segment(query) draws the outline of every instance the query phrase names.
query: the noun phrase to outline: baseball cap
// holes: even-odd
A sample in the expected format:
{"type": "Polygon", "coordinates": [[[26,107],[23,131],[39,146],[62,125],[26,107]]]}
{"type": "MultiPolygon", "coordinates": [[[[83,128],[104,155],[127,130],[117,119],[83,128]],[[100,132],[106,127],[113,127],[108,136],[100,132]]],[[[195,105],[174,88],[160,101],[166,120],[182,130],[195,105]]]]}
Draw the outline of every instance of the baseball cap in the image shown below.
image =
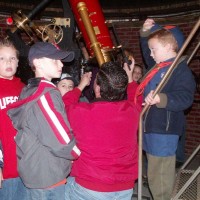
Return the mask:
{"type": "Polygon", "coordinates": [[[66,73],[62,73],[60,79],[61,80],[65,79],[66,78],[71,78],[72,76],[70,74],[66,73]]]}
{"type": "Polygon", "coordinates": [[[62,73],[61,78],[60,76],[60,81],[66,79],[66,80],[70,80],[74,82],[75,85],[76,81],[75,80],[70,74],[66,73],[62,73]]]}
{"type": "Polygon", "coordinates": [[[38,42],[31,46],[31,47],[29,51],[28,58],[30,64],[33,64],[33,59],[36,59],[44,57],[52,59],[61,60],[65,62],[70,62],[74,59],[74,55],[75,56],[73,51],[64,51],[59,49],[52,44],[47,42],[38,42]]]}
{"type": "Polygon", "coordinates": [[[180,29],[179,27],[173,25],[169,25],[161,26],[159,24],[155,23],[155,25],[151,28],[150,32],[152,33],[161,29],[165,29],[169,31],[170,31],[176,40],[178,45],[178,50],[180,50],[185,41],[185,38],[183,33],[180,29]]]}

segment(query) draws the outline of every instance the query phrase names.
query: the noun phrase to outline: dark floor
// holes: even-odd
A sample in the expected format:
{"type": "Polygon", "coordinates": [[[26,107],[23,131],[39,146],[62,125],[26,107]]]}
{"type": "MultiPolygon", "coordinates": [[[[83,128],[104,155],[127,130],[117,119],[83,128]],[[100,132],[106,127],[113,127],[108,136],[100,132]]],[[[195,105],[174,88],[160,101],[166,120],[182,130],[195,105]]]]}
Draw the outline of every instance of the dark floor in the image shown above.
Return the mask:
{"type": "MultiPolygon", "coordinates": [[[[149,191],[148,187],[147,187],[143,185],[142,190],[142,200],[153,200],[149,191]]],[[[137,183],[135,184],[134,193],[132,199],[133,200],[137,200],[138,198],[137,189],[138,191],[138,184],[137,183]]]]}

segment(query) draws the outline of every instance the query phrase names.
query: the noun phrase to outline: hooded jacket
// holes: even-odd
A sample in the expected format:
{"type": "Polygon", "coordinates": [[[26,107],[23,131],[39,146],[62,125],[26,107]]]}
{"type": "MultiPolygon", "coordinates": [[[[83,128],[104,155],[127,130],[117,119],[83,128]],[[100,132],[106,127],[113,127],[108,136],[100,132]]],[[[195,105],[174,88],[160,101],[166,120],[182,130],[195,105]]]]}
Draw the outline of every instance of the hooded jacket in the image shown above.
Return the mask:
{"type": "Polygon", "coordinates": [[[7,114],[7,109],[8,105],[13,103],[17,101],[19,97],[21,91],[24,86],[24,85],[19,78],[15,77],[14,76],[11,80],[0,78],[0,140],[2,144],[3,155],[0,149],[0,166],[3,166],[3,178],[6,179],[15,178],[19,176],[17,169],[16,144],[13,137],[15,137],[17,132],[13,126],[11,121],[7,114]]]}
{"type": "Polygon", "coordinates": [[[14,127],[17,129],[18,133],[15,139],[17,146],[18,170],[21,177],[27,188],[46,188],[55,184],[61,181],[67,177],[71,169],[71,160],[78,158],[80,151],[75,145],[75,141],[69,124],[67,118],[61,96],[55,85],[48,81],[39,78],[29,79],[28,86],[24,88],[20,96],[20,100],[10,106],[8,113],[13,122],[14,127]]]}
{"type": "MultiPolygon", "coordinates": [[[[181,135],[184,127],[185,120],[184,111],[191,106],[193,102],[196,84],[195,83],[194,77],[192,73],[187,64],[187,60],[185,56],[182,56],[179,60],[174,68],[172,73],[170,77],[163,87],[159,94],[160,98],[160,104],[152,105],[149,109],[145,114],[144,119],[144,132],[147,133],[170,134],[174,134],[181,135]]],[[[140,32],[140,42],[144,60],[148,67],[148,70],[154,66],[155,62],[150,55],[150,51],[148,47],[148,36],[150,33],[150,31],[142,32],[142,29],[140,32]]],[[[168,65],[166,68],[160,70],[151,80],[148,84],[145,89],[145,94],[149,94],[150,90],[154,90],[156,85],[158,85],[161,79],[164,75],[169,67],[168,65]]],[[[171,60],[173,61],[173,57],[171,60]]],[[[149,71],[146,75],[150,72],[149,71]]]]}

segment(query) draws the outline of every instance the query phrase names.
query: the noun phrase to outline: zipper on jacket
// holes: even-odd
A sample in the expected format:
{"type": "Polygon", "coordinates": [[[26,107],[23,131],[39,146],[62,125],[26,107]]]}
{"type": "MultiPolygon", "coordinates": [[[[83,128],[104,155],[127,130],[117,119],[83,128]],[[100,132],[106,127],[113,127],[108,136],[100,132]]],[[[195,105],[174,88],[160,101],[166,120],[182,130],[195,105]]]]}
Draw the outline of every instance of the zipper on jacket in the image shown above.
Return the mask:
{"type": "Polygon", "coordinates": [[[168,131],[170,122],[171,112],[169,111],[167,111],[167,120],[166,131],[168,131]]]}

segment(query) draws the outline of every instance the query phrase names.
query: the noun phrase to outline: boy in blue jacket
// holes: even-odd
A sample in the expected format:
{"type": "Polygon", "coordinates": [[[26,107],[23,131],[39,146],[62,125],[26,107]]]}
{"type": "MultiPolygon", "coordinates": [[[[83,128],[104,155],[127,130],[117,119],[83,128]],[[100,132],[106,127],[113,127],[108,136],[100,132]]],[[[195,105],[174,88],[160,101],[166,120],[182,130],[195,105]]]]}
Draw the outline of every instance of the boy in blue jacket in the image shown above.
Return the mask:
{"type": "Polygon", "coordinates": [[[186,58],[182,56],[174,68],[171,76],[168,81],[164,86],[160,93],[156,94],[153,99],[153,94],[155,89],[176,57],[178,52],[184,41],[184,36],[178,27],[170,26],[164,28],[156,24],[153,19],[147,19],[144,24],[140,32],[140,36],[141,46],[146,64],[149,66],[151,65],[152,69],[146,74],[137,91],[139,97],[144,91],[145,103],[152,106],[150,108],[145,114],[144,119],[144,130],[143,147],[147,155],[148,165],[147,172],[149,187],[153,196],[154,200],[169,200],[174,186],[176,152],[178,141],[183,129],[185,123],[184,110],[191,106],[195,90],[195,83],[193,75],[187,65],[186,58]],[[152,67],[155,62],[156,66],[152,67]]]}

